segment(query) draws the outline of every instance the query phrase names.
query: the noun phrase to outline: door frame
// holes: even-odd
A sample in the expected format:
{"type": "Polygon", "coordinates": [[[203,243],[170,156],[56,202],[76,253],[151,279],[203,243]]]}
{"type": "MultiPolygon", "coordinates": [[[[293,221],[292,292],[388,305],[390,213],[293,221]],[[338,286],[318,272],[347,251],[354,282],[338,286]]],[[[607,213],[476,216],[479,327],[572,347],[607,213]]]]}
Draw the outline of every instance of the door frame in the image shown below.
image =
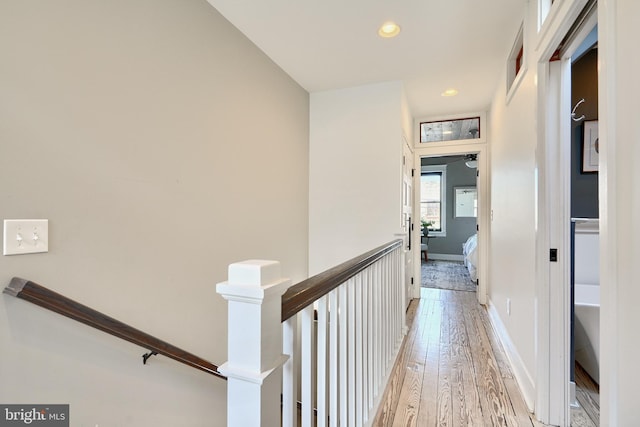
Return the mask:
{"type": "MultiPolygon", "coordinates": [[[[484,306],[487,302],[487,292],[489,273],[488,269],[489,263],[489,255],[488,242],[490,222],[490,203],[489,186],[490,178],[488,148],[486,142],[454,143],[437,145],[415,146],[414,151],[416,174],[421,170],[421,158],[426,157],[459,155],[472,153],[477,155],[479,175],[477,179],[478,195],[478,215],[477,222],[479,227],[478,234],[478,280],[477,299],[484,306]]],[[[420,218],[420,185],[417,179],[414,183],[414,218],[420,218]]],[[[420,252],[416,251],[414,255],[414,277],[421,278],[421,265],[420,252]]],[[[419,233],[413,233],[413,245],[421,244],[419,233]]],[[[413,298],[420,298],[420,286],[415,286],[413,298]]]]}
{"type": "Polygon", "coordinates": [[[416,184],[416,178],[412,172],[414,165],[414,151],[407,138],[403,134],[403,166],[402,179],[403,183],[402,192],[402,222],[401,226],[403,231],[398,237],[406,238],[406,244],[403,255],[404,257],[405,287],[403,296],[407,309],[416,292],[419,296],[419,277],[416,281],[414,264],[415,260],[414,254],[421,252],[415,250],[416,247],[411,237],[415,232],[413,228],[415,221],[414,213],[415,199],[415,195],[414,188],[416,184]],[[405,218],[406,209],[410,210],[409,214],[409,218],[405,218]],[[409,208],[406,206],[408,201],[409,208]]]}
{"type": "MultiPolygon", "coordinates": [[[[538,302],[536,309],[536,352],[539,356],[536,361],[536,395],[535,412],[538,419],[547,424],[568,426],[570,422],[570,314],[570,278],[571,258],[570,254],[571,134],[570,118],[571,104],[571,56],[587,34],[576,36],[572,45],[565,47],[563,55],[559,61],[549,62],[557,47],[564,38],[586,4],[588,0],[567,0],[551,11],[538,37],[536,51],[538,94],[538,140],[536,152],[537,189],[536,200],[536,298],[538,302]],[[549,252],[552,247],[558,250],[558,262],[549,262],[549,252]]],[[[591,24],[597,24],[597,18],[591,24]]]]}

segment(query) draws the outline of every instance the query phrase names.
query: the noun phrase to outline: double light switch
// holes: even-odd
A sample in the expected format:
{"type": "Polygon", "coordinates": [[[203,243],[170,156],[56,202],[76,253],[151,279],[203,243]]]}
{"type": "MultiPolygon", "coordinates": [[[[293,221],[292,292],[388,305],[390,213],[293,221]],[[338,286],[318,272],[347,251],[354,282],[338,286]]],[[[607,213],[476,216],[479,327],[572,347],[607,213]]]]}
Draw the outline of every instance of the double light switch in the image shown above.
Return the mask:
{"type": "Polygon", "coordinates": [[[48,220],[44,219],[30,219],[28,220],[4,220],[3,245],[3,255],[16,255],[34,253],[48,252],[48,220]]]}

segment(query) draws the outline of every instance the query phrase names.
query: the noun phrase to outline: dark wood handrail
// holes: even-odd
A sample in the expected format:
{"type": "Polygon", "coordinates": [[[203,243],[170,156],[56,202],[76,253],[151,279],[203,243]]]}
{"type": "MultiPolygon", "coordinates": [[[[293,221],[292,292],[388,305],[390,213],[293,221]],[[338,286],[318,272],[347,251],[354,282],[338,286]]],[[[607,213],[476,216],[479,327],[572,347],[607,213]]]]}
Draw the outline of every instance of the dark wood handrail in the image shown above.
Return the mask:
{"type": "Polygon", "coordinates": [[[397,239],[363,254],[290,287],[282,296],[282,321],[284,322],[297,313],[317,300],[330,292],[389,253],[402,245],[402,239],[397,239]]]}
{"type": "Polygon", "coordinates": [[[27,301],[102,331],[150,350],[150,352],[160,354],[225,380],[227,378],[218,371],[218,366],[190,353],[112,318],[33,282],[19,278],[13,278],[8,286],[4,289],[5,293],[27,301]]]}

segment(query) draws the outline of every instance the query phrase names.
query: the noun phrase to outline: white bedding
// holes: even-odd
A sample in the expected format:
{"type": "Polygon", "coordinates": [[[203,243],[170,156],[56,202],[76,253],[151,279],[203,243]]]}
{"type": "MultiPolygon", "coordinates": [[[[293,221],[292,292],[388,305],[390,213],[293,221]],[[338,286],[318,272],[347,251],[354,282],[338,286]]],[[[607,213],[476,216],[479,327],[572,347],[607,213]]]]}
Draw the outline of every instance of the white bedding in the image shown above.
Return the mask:
{"type": "Polygon", "coordinates": [[[468,270],[472,280],[477,282],[477,265],[478,261],[477,254],[477,233],[467,239],[467,240],[463,245],[463,249],[464,263],[468,270]]]}

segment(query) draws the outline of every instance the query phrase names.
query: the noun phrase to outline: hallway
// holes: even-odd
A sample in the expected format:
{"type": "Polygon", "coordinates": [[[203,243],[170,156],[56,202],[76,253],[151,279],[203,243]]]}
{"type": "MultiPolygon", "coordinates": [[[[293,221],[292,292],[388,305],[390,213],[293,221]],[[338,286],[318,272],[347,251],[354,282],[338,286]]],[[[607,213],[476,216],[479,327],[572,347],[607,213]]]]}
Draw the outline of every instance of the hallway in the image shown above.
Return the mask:
{"type": "Polygon", "coordinates": [[[421,299],[412,301],[407,314],[407,323],[410,328],[396,365],[379,412],[373,425],[381,426],[543,426],[530,416],[506,361],[501,345],[495,336],[484,308],[477,303],[475,293],[421,288],[421,299]]]}

